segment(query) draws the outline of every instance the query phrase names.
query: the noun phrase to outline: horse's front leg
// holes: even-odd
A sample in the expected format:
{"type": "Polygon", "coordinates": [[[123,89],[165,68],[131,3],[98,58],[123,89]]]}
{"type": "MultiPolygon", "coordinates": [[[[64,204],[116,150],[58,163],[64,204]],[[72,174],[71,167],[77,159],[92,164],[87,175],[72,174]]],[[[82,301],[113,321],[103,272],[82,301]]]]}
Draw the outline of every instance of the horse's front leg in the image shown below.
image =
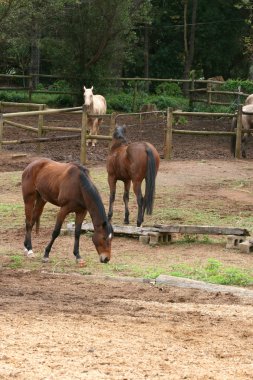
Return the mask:
{"type": "Polygon", "coordinates": [[[128,206],[129,200],[129,194],[131,183],[131,181],[126,181],[128,182],[124,182],[124,192],[123,199],[125,206],[125,213],[124,224],[129,224],[129,210],[128,206]]]}
{"type": "MultiPolygon", "coordinates": [[[[89,118],[87,120],[87,134],[89,135],[91,134],[92,124],[92,120],[93,119],[89,118]]],[[[89,146],[91,140],[89,139],[87,139],[86,142],[86,146],[89,146]]]]}
{"type": "Polygon", "coordinates": [[[51,250],[53,244],[56,238],[59,236],[62,225],[64,220],[66,216],[69,212],[69,210],[63,207],[64,208],[61,208],[57,215],[56,222],[52,235],[51,239],[45,250],[44,256],[42,260],[44,262],[48,262],[49,260],[49,254],[51,250]]]}
{"type": "Polygon", "coordinates": [[[246,151],[248,143],[251,137],[251,134],[249,133],[245,133],[242,139],[242,156],[243,158],[247,158],[246,151]]]}
{"type": "Polygon", "coordinates": [[[137,227],[139,227],[142,225],[143,221],[143,197],[141,189],[141,182],[137,181],[139,182],[133,182],[133,190],[136,196],[136,197],[138,208],[137,223],[137,227]]]}
{"type": "Polygon", "coordinates": [[[116,182],[117,182],[115,178],[108,175],[108,182],[110,190],[109,205],[108,217],[109,221],[111,221],[113,214],[113,207],[115,199],[116,191],[116,182]]]}
{"type": "MultiPolygon", "coordinates": [[[[93,119],[92,125],[91,134],[96,136],[98,134],[99,122],[97,118],[93,119]]],[[[93,140],[92,141],[92,146],[95,147],[97,142],[97,140],[95,139],[93,140]]]]}
{"type": "Polygon", "coordinates": [[[88,211],[84,211],[80,213],[76,213],[75,224],[75,233],[74,248],[73,252],[76,258],[76,261],[81,264],[83,262],[79,252],[79,244],[81,232],[81,229],[84,218],[87,212],[88,211]]]}

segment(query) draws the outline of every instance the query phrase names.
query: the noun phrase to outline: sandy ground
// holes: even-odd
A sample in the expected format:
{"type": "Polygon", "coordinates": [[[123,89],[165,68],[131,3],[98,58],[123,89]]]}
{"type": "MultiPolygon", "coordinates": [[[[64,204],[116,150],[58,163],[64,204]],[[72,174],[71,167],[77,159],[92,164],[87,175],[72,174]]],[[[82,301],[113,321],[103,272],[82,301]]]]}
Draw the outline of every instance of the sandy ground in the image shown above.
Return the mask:
{"type": "Polygon", "coordinates": [[[253,352],[252,340],[253,334],[252,308],[253,300],[248,298],[240,298],[227,294],[202,292],[198,290],[174,288],[149,284],[125,283],[108,280],[98,280],[86,278],[82,276],[56,276],[43,274],[3,271],[0,278],[1,300],[0,331],[1,335],[0,350],[0,379],[7,379],[130,379],[251,379],[253,374],[252,356],[253,352]]]}
{"type": "MultiPolygon", "coordinates": [[[[213,292],[147,283],[123,282],[74,274],[62,275],[51,274],[46,271],[22,271],[6,269],[3,264],[0,270],[0,379],[36,380],[75,379],[102,380],[181,379],[253,379],[253,307],[253,298],[236,296],[228,292],[213,292]]],[[[240,208],[253,211],[253,193],[240,187],[229,188],[220,184],[230,180],[247,181],[252,179],[253,164],[250,160],[238,161],[231,159],[228,140],[186,139],[175,139],[174,160],[170,162],[162,162],[158,177],[158,186],[169,186],[179,188],[174,200],[175,204],[199,199],[208,200],[218,198],[225,204],[224,213],[237,213],[240,208]]],[[[227,263],[248,267],[252,267],[252,256],[232,252],[228,255],[223,245],[205,246],[196,243],[188,246],[179,246],[148,248],[149,261],[155,265],[164,259],[175,263],[179,260],[188,261],[210,257],[209,249],[213,249],[211,256],[227,263]]],[[[26,150],[11,148],[0,156],[0,171],[22,170],[31,159],[30,154],[20,157],[26,150]]],[[[46,147],[45,155],[61,160],[79,157],[79,144],[64,147],[60,144],[46,147]]],[[[58,260],[72,256],[72,237],[62,236],[58,240],[52,253],[58,260]]],[[[21,247],[23,238],[23,229],[0,232],[0,236],[6,247],[12,246],[21,247]]],[[[147,253],[138,241],[117,237],[117,247],[125,251],[133,251],[144,257],[147,253]]],[[[34,242],[35,251],[42,250],[49,238],[50,229],[43,227],[40,235],[34,242]]],[[[96,154],[89,148],[90,168],[94,165],[93,158],[102,157],[98,167],[103,166],[107,147],[103,146],[96,154]]],[[[82,240],[86,250],[95,255],[90,237],[83,236],[82,240]]],[[[124,263],[124,257],[120,256],[119,250],[113,249],[113,263],[124,263]]],[[[18,183],[13,190],[13,198],[19,197],[18,183]]],[[[135,215],[135,205],[131,204],[131,213],[135,215]]],[[[157,192],[157,204],[163,204],[157,192]]],[[[0,196],[10,196],[10,189],[0,196]]],[[[120,200],[118,210],[122,211],[120,200]]]]}

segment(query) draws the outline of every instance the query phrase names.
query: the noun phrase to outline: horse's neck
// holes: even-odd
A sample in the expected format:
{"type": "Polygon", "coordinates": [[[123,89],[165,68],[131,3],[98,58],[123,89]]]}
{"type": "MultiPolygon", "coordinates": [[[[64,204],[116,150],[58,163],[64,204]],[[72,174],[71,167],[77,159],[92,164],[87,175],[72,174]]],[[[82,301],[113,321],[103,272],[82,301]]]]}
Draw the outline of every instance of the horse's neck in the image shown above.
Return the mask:
{"type": "Polygon", "coordinates": [[[93,107],[94,104],[93,99],[89,106],[87,106],[87,112],[92,113],[94,112],[94,105],[93,107]]]}
{"type": "Polygon", "coordinates": [[[91,184],[87,186],[86,185],[82,186],[82,192],[84,200],[85,205],[91,217],[94,227],[95,229],[95,226],[99,226],[103,223],[106,218],[106,215],[103,203],[101,198],[97,190],[93,189],[93,185],[91,184]]]}
{"type": "Polygon", "coordinates": [[[118,140],[119,139],[116,139],[112,141],[111,150],[112,153],[114,151],[122,146],[128,146],[128,145],[127,141],[126,141],[122,139],[118,140]]]}

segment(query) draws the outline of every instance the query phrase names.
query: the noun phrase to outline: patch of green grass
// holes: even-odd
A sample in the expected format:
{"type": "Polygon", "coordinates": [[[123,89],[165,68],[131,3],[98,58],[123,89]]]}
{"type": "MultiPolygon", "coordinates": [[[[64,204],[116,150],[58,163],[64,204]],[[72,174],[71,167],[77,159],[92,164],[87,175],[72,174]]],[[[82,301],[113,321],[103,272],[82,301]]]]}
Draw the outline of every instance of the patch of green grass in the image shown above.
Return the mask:
{"type": "Polygon", "coordinates": [[[24,259],[22,256],[18,255],[13,255],[11,256],[10,257],[10,261],[11,259],[9,266],[12,269],[16,269],[21,268],[23,267],[23,263],[24,259]]]}
{"type": "Polygon", "coordinates": [[[246,286],[253,283],[253,273],[234,267],[226,267],[218,260],[210,258],[204,266],[199,265],[191,266],[185,263],[181,264],[174,265],[170,274],[172,276],[189,278],[217,284],[228,285],[246,286]]]}
{"type": "Polygon", "coordinates": [[[104,272],[109,275],[113,276],[117,276],[121,275],[133,277],[138,277],[150,279],[154,279],[160,275],[161,274],[165,274],[166,272],[167,271],[163,268],[154,266],[149,266],[133,264],[113,264],[113,263],[102,267],[103,272],[104,272]]]}

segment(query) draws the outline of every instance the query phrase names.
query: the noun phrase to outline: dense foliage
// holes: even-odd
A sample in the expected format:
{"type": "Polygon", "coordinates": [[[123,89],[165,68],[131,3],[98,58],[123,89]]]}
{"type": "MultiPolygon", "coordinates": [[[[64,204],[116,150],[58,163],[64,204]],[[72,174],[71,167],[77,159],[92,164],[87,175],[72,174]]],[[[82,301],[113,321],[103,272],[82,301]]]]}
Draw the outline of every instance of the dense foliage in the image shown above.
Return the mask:
{"type": "MultiPolygon", "coordinates": [[[[226,79],[232,78],[249,79],[253,78],[252,21],[252,0],[232,0],[228,2],[221,0],[173,0],[169,1],[161,0],[53,0],[1,0],[0,5],[0,48],[1,54],[0,73],[30,73],[57,74],[67,78],[72,87],[79,88],[84,81],[88,86],[95,83],[99,89],[106,85],[101,79],[106,77],[125,76],[146,76],[160,78],[181,78],[187,74],[186,65],[189,65],[190,72],[195,72],[197,77],[212,77],[220,74],[226,79]]],[[[155,91],[155,87],[150,86],[151,91],[155,91]]],[[[34,86],[39,85],[35,80],[34,86]]],[[[115,85],[115,80],[111,85],[115,85]]]]}

